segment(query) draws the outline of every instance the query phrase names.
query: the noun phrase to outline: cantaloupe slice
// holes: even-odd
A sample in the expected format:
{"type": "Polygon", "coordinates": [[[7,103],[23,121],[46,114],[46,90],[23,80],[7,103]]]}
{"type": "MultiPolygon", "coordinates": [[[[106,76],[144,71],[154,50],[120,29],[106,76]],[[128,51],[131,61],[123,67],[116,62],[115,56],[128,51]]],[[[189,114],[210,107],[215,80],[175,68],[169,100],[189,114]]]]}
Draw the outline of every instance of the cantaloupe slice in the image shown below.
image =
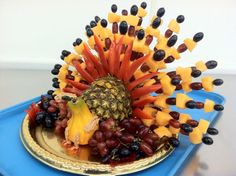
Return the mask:
{"type": "Polygon", "coordinates": [[[185,123],[192,118],[191,117],[189,114],[181,113],[179,117],[179,121],[181,124],[185,123]]]}
{"type": "Polygon", "coordinates": [[[170,119],[172,119],[172,117],[167,113],[160,111],[158,111],[156,115],[156,121],[157,125],[162,126],[164,126],[168,124],[170,119]]]}
{"type": "Polygon", "coordinates": [[[196,47],[197,43],[193,41],[193,39],[188,38],[184,40],[184,43],[187,47],[190,52],[196,47]]]}
{"type": "Polygon", "coordinates": [[[200,119],[198,126],[198,127],[203,134],[205,134],[206,133],[210,123],[209,122],[209,121],[202,119],[200,119]]]}
{"type": "Polygon", "coordinates": [[[185,105],[186,103],[188,101],[192,99],[185,94],[181,93],[177,93],[176,96],[176,107],[183,109],[187,107],[185,105]]]}
{"type": "Polygon", "coordinates": [[[202,71],[202,72],[207,70],[207,68],[204,62],[202,61],[198,61],[195,65],[198,70],[202,71]]]}
{"type": "Polygon", "coordinates": [[[176,87],[175,86],[171,84],[171,79],[168,75],[164,75],[166,76],[163,76],[160,80],[162,87],[163,92],[165,95],[169,95],[169,96],[173,94],[175,90],[176,87]]]}
{"type": "Polygon", "coordinates": [[[214,101],[207,99],[206,98],[204,105],[204,111],[207,112],[212,112],[214,109],[214,105],[215,105],[214,101]]]}
{"type": "Polygon", "coordinates": [[[162,108],[168,108],[168,104],[166,103],[166,99],[169,97],[165,95],[159,95],[156,97],[156,101],[154,102],[154,106],[155,105],[162,108]]]}
{"type": "Polygon", "coordinates": [[[172,48],[172,50],[171,54],[176,60],[180,59],[180,55],[176,48],[172,48]]]}
{"type": "Polygon", "coordinates": [[[154,130],[154,131],[161,139],[163,136],[172,137],[172,135],[170,131],[168,130],[169,129],[163,126],[161,126],[154,130]]]}
{"type": "Polygon", "coordinates": [[[189,133],[189,139],[191,143],[196,144],[200,144],[202,141],[202,135],[203,137],[201,130],[200,131],[199,127],[195,127],[191,133],[189,133]]]}
{"type": "Polygon", "coordinates": [[[202,80],[202,85],[205,91],[209,92],[213,91],[213,78],[209,76],[205,76],[207,77],[203,77],[202,80]]]}
{"type": "Polygon", "coordinates": [[[170,30],[176,33],[179,33],[180,29],[180,27],[179,23],[176,23],[178,22],[174,19],[170,21],[168,27],[170,30]]]}

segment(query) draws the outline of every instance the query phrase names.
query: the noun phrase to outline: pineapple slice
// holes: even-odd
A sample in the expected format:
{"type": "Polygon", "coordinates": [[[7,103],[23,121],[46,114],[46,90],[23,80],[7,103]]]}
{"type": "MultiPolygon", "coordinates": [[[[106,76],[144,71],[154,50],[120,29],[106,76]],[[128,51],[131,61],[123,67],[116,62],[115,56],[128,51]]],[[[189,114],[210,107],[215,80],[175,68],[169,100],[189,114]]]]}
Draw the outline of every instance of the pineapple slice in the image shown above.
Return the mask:
{"type": "Polygon", "coordinates": [[[198,144],[202,142],[202,135],[203,137],[201,130],[200,131],[199,127],[195,127],[191,133],[189,133],[189,136],[190,142],[194,144],[198,144]]]}
{"type": "Polygon", "coordinates": [[[209,121],[202,119],[200,119],[198,126],[198,127],[203,134],[205,134],[206,133],[210,123],[209,122],[209,121]]]}
{"type": "Polygon", "coordinates": [[[159,29],[155,29],[150,26],[148,26],[145,31],[147,35],[151,35],[157,38],[159,37],[160,33],[159,29]]]}
{"type": "Polygon", "coordinates": [[[186,95],[182,93],[178,93],[177,95],[176,93],[176,107],[183,109],[187,108],[186,107],[185,105],[187,101],[191,100],[191,98],[186,95]]]}
{"type": "Polygon", "coordinates": [[[108,13],[108,19],[109,23],[113,23],[121,21],[120,20],[120,16],[114,13],[110,13],[112,12],[108,13]]]}
{"type": "Polygon", "coordinates": [[[164,126],[168,124],[170,119],[172,119],[172,118],[168,113],[160,111],[158,111],[156,115],[156,119],[157,125],[162,126],[164,126]]]}
{"type": "Polygon", "coordinates": [[[180,30],[180,26],[178,22],[177,24],[177,21],[174,19],[170,21],[168,27],[170,30],[178,34],[180,30]]]}
{"type": "Polygon", "coordinates": [[[179,74],[182,80],[182,82],[188,82],[188,83],[192,81],[192,76],[191,75],[192,69],[188,67],[187,68],[177,67],[176,72],[176,74],[179,74]]]}
{"type": "Polygon", "coordinates": [[[213,78],[209,76],[205,76],[207,77],[202,78],[202,85],[205,90],[205,91],[209,92],[213,91],[213,78]]]}
{"type": "Polygon", "coordinates": [[[94,49],[95,41],[93,36],[92,36],[88,39],[88,43],[91,48],[94,49]]]}
{"type": "Polygon", "coordinates": [[[90,112],[86,103],[80,97],[75,103],[71,102],[68,102],[68,106],[72,114],[71,118],[68,120],[67,125],[65,132],[65,136],[66,140],[68,140],[74,143],[76,147],[77,146],[80,145],[84,145],[88,144],[88,140],[92,137],[93,133],[98,129],[98,125],[99,119],[94,117],[91,112],[90,112]]]}
{"type": "Polygon", "coordinates": [[[141,17],[145,17],[147,14],[147,12],[145,11],[146,10],[140,7],[138,10],[138,12],[137,16],[141,17]]]}
{"type": "MultiPolygon", "coordinates": [[[[72,54],[69,54],[66,58],[65,56],[64,60],[67,64],[72,65],[72,60],[78,57],[76,54],[70,53],[72,54]]],[[[80,44],[80,46],[81,46],[81,45],[80,44]]],[[[82,52],[82,51],[81,50],[81,52],[82,52]]],[[[81,54],[81,53],[80,52],[80,54],[81,54]]]]}
{"type": "Polygon", "coordinates": [[[195,65],[198,70],[202,71],[202,72],[207,70],[207,68],[204,62],[202,61],[198,61],[195,65]]]}
{"type": "Polygon", "coordinates": [[[182,123],[186,123],[187,121],[191,119],[191,116],[188,114],[181,113],[179,117],[179,121],[182,125],[182,123]]]}
{"type": "Polygon", "coordinates": [[[172,137],[172,135],[168,128],[164,127],[165,126],[161,126],[154,130],[154,131],[161,139],[163,136],[172,137]]]}
{"type": "Polygon", "coordinates": [[[214,101],[207,99],[206,98],[204,105],[204,111],[207,112],[212,112],[214,109],[214,105],[215,105],[214,101]]]}
{"type": "Polygon", "coordinates": [[[180,128],[174,128],[173,126],[169,126],[169,131],[173,134],[179,134],[180,130],[180,128]]]}
{"type": "Polygon", "coordinates": [[[155,117],[155,116],[157,112],[157,110],[151,107],[147,106],[145,106],[143,110],[143,112],[148,114],[149,115],[153,117],[155,117]]]}
{"type": "Polygon", "coordinates": [[[156,101],[154,102],[154,106],[155,105],[162,108],[168,108],[168,103],[167,105],[166,100],[168,96],[164,95],[159,95],[156,97],[156,101]]]}
{"type": "Polygon", "coordinates": [[[155,124],[155,119],[154,118],[152,119],[141,119],[144,124],[144,125],[149,127],[154,124],[155,124]]]}
{"type": "Polygon", "coordinates": [[[170,95],[168,96],[172,95],[175,90],[176,87],[175,86],[171,84],[171,79],[168,75],[164,75],[166,76],[163,76],[160,80],[162,87],[163,93],[166,95],[170,95]]]}
{"type": "Polygon", "coordinates": [[[193,39],[188,38],[184,40],[184,43],[187,47],[190,52],[196,47],[197,43],[192,40],[193,39]]]}
{"type": "Polygon", "coordinates": [[[150,86],[154,84],[155,82],[156,84],[156,80],[154,79],[149,79],[151,80],[147,80],[144,84],[144,86],[150,86]]]}

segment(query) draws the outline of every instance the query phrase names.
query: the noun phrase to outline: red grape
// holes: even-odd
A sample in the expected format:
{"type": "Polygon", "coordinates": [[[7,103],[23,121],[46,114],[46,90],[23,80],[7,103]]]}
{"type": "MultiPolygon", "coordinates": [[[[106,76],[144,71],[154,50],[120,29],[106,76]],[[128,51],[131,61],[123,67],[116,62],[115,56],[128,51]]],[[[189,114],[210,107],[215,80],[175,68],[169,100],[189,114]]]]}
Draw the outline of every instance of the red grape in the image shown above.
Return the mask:
{"type": "Polygon", "coordinates": [[[126,143],[132,143],[134,140],[135,139],[133,135],[126,133],[127,134],[123,134],[121,137],[121,140],[126,143]]]}
{"type": "Polygon", "coordinates": [[[106,143],[105,142],[101,142],[97,144],[97,147],[101,156],[103,157],[108,154],[108,150],[106,146],[106,143]]]}
{"type": "Polygon", "coordinates": [[[96,131],[95,134],[95,139],[99,142],[100,142],[104,141],[104,137],[102,132],[100,131],[96,131]]]}
{"type": "Polygon", "coordinates": [[[141,142],[140,147],[141,151],[142,151],[148,156],[149,156],[153,155],[153,151],[151,146],[147,143],[145,142],[141,142]]]}
{"type": "Polygon", "coordinates": [[[117,140],[109,139],[105,141],[107,142],[106,143],[107,147],[112,148],[112,149],[118,146],[119,142],[117,140]]]}
{"type": "Polygon", "coordinates": [[[144,127],[140,129],[138,134],[141,139],[142,139],[148,134],[149,130],[149,128],[148,127],[144,127]]]}
{"type": "Polygon", "coordinates": [[[97,140],[93,139],[95,138],[90,138],[88,142],[89,146],[93,147],[97,146],[97,140]]]}
{"type": "Polygon", "coordinates": [[[108,139],[112,138],[113,134],[113,132],[109,130],[109,131],[104,132],[104,134],[106,138],[107,139],[108,139]]]}
{"type": "Polygon", "coordinates": [[[145,137],[144,140],[146,142],[151,146],[152,146],[154,142],[151,138],[147,137],[145,137]]]}
{"type": "Polygon", "coordinates": [[[138,118],[131,118],[130,121],[130,123],[136,127],[141,126],[139,125],[143,124],[141,120],[138,118]]]}

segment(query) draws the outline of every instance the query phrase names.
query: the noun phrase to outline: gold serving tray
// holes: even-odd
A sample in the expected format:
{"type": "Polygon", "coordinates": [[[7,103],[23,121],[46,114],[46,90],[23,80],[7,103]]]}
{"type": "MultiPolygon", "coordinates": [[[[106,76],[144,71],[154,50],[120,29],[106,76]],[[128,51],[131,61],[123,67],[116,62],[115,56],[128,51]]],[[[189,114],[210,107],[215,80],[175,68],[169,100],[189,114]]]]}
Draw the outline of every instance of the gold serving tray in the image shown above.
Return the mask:
{"type": "Polygon", "coordinates": [[[67,172],[84,175],[122,175],[135,172],[146,169],[160,162],[170,155],[173,152],[174,148],[170,146],[166,148],[164,144],[159,149],[153,156],[138,160],[133,162],[120,165],[113,167],[107,164],[103,164],[99,163],[97,158],[95,158],[89,154],[89,148],[85,146],[80,147],[80,153],[78,157],[73,157],[66,154],[64,150],[61,146],[60,141],[61,140],[58,136],[54,135],[53,131],[49,131],[41,127],[41,126],[31,129],[29,123],[28,116],[26,116],[23,121],[20,134],[21,140],[28,152],[38,160],[53,168],[67,172]]]}

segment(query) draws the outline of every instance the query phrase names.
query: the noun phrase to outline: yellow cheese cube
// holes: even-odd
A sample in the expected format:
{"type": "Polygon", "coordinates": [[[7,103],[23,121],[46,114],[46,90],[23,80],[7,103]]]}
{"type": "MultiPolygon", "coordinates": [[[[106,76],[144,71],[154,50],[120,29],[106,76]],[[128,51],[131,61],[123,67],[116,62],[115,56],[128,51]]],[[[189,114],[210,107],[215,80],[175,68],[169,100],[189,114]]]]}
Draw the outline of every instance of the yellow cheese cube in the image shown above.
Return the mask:
{"type": "Polygon", "coordinates": [[[176,93],[176,107],[183,109],[187,107],[185,105],[186,103],[188,101],[192,99],[186,95],[182,93],[178,93],[177,95],[176,93]]]}
{"type": "Polygon", "coordinates": [[[166,100],[168,96],[164,95],[158,95],[156,98],[155,103],[154,101],[154,105],[162,108],[168,108],[168,104],[166,104],[166,100]]]}
{"type": "Polygon", "coordinates": [[[155,124],[155,119],[141,119],[144,124],[144,125],[149,127],[154,124],[155,124]]]}
{"type": "Polygon", "coordinates": [[[182,123],[186,123],[187,121],[191,119],[191,116],[188,114],[181,113],[179,117],[179,121],[182,125],[182,123]]]}
{"type": "Polygon", "coordinates": [[[179,134],[180,130],[180,128],[175,128],[171,126],[169,126],[169,131],[173,134],[179,134]]]}
{"type": "Polygon", "coordinates": [[[147,106],[145,106],[143,110],[143,112],[153,117],[155,117],[157,113],[157,110],[151,107],[147,106]]]}
{"type": "Polygon", "coordinates": [[[108,13],[108,20],[110,23],[119,22],[120,20],[120,16],[114,13],[108,13]]]}
{"type": "Polygon", "coordinates": [[[184,40],[184,43],[187,47],[190,52],[196,47],[197,43],[193,41],[193,39],[188,38],[184,40]]]}
{"type": "Polygon", "coordinates": [[[205,91],[209,92],[213,91],[213,78],[209,76],[205,76],[207,77],[203,77],[202,80],[202,85],[205,90],[205,91]]]}
{"type": "Polygon", "coordinates": [[[144,11],[146,10],[140,7],[138,10],[138,12],[137,16],[141,17],[145,17],[147,13],[148,12],[144,11]]]}
{"type": "Polygon", "coordinates": [[[204,111],[207,112],[212,112],[214,110],[214,106],[215,104],[212,100],[206,99],[204,105],[204,111]]]}
{"type": "Polygon", "coordinates": [[[176,33],[179,33],[180,29],[180,26],[175,19],[174,19],[170,21],[168,27],[170,30],[176,33]]]}
{"type": "Polygon", "coordinates": [[[190,142],[194,144],[198,144],[202,142],[202,135],[203,137],[201,130],[200,131],[199,127],[195,127],[191,133],[189,133],[189,138],[190,142]]]}
{"type": "Polygon", "coordinates": [[[207,68],[204,62],[202,61],[198,61],[195,65],[197,69],[203,72],[203,71],[207,70],[207,68]]]}
{"type": "Polygon", "coordinates": [[[203,134],[205,134],[206,133],[210,123],[209,122],[209,121],[202,119],[200,119],[198,126],[198,127],[203,134]]]}
{"type": "Polygon", "coordinates": [[[162,126],[164,126],[168,124],[170,119],[172,119],[172,117],[167,113],[160,111],[158,111],[156,115],[156,121],[157,125],[162,126]]]}
{"type": "Polygon", "coordinates": [[[161,138],[164,136],[171,137],[172,137],[172,135],[170,131],[168,130],[169,129],[163,126],[159,127],[153,131],[161,138]]]}
{"type": "Polygon", "coordinates": [[[169,96],[173,94],[175,90],[176,87],[175,86],[171,84],[171,79],[168,75],[164,75],[166,76],[163,76],[160,80],[162,87],[163,92],[165,95],[169,95],[169,96]]]}

